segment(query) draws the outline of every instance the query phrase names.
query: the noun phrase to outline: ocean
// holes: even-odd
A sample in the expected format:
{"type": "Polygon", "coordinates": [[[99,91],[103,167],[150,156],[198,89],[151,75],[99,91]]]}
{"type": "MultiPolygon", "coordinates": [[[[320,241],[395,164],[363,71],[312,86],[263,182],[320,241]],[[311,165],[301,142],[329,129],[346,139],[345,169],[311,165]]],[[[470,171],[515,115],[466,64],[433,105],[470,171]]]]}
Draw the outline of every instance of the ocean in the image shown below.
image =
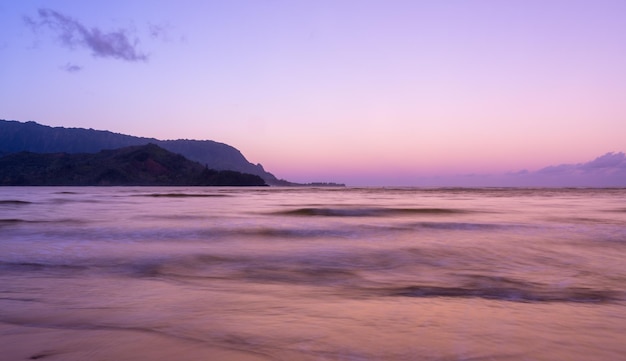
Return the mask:
{"type": "Polygon", "coordinates": [[[353,360],[626,360],[626,189],[420,188],[348,188],[63,187],[1,187],[0,192],[0,360],[353,360]]]}

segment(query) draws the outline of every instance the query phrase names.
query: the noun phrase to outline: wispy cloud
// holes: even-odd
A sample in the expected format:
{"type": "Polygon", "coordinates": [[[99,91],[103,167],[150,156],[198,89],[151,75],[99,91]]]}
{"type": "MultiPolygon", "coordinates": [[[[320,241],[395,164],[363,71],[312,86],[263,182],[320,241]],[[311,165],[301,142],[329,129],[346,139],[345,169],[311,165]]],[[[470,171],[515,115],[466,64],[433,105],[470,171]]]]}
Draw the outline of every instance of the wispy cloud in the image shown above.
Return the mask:
{"type": "Polygon", "coordinates": [[[148,28],[150,36],[154,39],[158,39],[164,41],[170,41],[169,31],[170,27],[170,25],[166,23],[167,24],[157,24],[149,23],[148,28]]]}
{"type": "Polygon", "coordinates": [[[72,73],[80,72],[82,69],[82,67],[78,65],[69,63],[64,64],[66,65],[61,66],[61,69],[67,72],[72,73]]]}
{"type": "Polygon", "coordinates": [[[133,36],[133,32],[128,29],[120,29],[113,31],[106,32],[96,27],[89,28],[77,20],[51,9],[39,9],[36,18],[24,17],[24,21],[26,25],[36,30],[40,28],[45,28],[50,30],[56,34],[61,44],[69,49],[84,48],[91,50],[93,56],[97,57],[110,58],[133,62],[144,62],[148,60],[148,55],[142,52],[138,48],[139,40],[133,36]]]}

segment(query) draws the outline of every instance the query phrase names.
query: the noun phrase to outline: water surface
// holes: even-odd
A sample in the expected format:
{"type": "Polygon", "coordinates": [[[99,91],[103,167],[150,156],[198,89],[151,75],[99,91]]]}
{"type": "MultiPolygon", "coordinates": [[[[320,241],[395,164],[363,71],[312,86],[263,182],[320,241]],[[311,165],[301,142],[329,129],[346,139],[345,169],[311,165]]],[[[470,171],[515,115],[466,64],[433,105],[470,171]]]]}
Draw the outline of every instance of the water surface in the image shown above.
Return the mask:
{"type": "Polygon", "coordinates": [[[201,360],[625,360],[626,348],[626,189],[457,189],[371,188],[283,188],[5,187],[0,189],[0,347],[8,359],[79,360],[201,360]]]}

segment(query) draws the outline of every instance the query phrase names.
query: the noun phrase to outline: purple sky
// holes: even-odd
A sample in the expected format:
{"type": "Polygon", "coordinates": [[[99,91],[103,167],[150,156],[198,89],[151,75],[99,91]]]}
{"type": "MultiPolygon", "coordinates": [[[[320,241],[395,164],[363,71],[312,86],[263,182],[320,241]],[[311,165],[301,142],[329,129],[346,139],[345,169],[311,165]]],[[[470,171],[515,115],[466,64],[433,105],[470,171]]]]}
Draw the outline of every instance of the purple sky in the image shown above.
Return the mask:
{"type": "Polygon", "coordinates": [[[35,0],[0,2],[0,118],[69,127],[84,127],[163,139],[210,139],[236,146],[251,162],[259,162],[279,177],[295,181],[334,181],[357,185],[415,185],[469,181],[467,174],[503,174],[528,169],[531,173],[550,165],[587,163],[608,152],[626,151],[626,1],[578,0],[462,1],[271,1],[112,1],[102,2],[35,0]]]}

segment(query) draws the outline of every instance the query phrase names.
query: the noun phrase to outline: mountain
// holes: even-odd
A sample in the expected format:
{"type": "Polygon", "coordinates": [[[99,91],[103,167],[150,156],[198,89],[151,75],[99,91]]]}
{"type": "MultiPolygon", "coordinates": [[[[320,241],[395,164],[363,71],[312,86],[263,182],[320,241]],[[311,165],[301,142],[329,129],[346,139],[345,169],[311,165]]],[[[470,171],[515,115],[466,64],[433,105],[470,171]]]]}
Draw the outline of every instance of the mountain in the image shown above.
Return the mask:
{"type": "Polygon", "coordinates": [[[11,153],[0,157],[0,185],[47,186],[259,186],[266,185],[264,180],[258,175],[246,174],[234,171],[217,171],[187,159],[181,155],[170,152],[154,144],[126,147],[113,150],[104,150],[97,153],[78,153],[74,154],[62,153],[39,153],[25,152],[11,153]]]}
{"type": "Polygon", "coordinates": [[[92,129],[55,127],[46,126],[31,121],[27,122],[0,120],[0,155],[24,151],[38,153],[93,153],[103,150],[142,145],[152,143],[172,152],[180,154],[193,161],[198,162],[212,169],[221,170],[230,170],[257,175],[263,178],[268,184],[277,185],[286,185],[290,182],[279,180],[272,174],[264,170],[261,164],[253,164],[248,161],[239,150],[229,145],[209,140],[189,140],[185,139],[173,140],[160,140],[152,138],[139,137],[92,129]]]}

